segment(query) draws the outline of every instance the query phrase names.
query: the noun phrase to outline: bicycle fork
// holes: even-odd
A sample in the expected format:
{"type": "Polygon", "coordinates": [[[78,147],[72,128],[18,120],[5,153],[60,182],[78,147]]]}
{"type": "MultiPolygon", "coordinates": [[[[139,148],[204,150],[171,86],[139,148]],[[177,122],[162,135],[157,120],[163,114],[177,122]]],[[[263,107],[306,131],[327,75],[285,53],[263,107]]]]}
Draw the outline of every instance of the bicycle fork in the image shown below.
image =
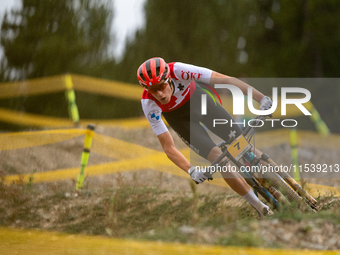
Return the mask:
{"type": "MultiPolygon", "coordinates": [[[[258,196],[257,192],[259,192],[267,197],[268,202],[272,204],[277,208],[279,209],[279,205],[278,200],[271,194],[273,194],[277,197],[279,196],[275,188],[273,187],[266,187],[264,183],[260,185],[259,186],[259,181],[258,181],[254,178],[246,168],[246,167],[232,157],[227,149],[225,149],[220,157],[213,162],[212,165],[221,165],[225,164],[228,160],[220,162],[224,156],[225,157],[226,157],[232,161],[240,170],[240,174],[253,189],[255,194],[258,196]]],[[[258,167],[258,169],[262,169],[259,163],[259,160],[255,154],[250,151],[247,151],[243,156],[243,157],[248,163],[253,164],[253,165],[258,167]]],[[[215,172],[209,172],[211,173],[206,173],[207,177],[212,180],[212,174],[215,172]]],[[[222,144],[218,145],[221,146],[222,144]]]]}
{"type": "Polygon", "coordinates": [[[259,162],[260,162],[260,160],[252,151],[248,151],[243,157],[251,166],[255,166],[256,168],[254,173],[253,171],[253,175],[255,175],[255,179],[261,184],[263,189],[264,189],[270,193],[275,200],[274,203],[277,207],[279,210],[279,203],[280,201],[283,205],[284,204],[288,202],[281,192],[274,187],[264,178],[263,177],[260,171],[262,166],[259,162]]]}

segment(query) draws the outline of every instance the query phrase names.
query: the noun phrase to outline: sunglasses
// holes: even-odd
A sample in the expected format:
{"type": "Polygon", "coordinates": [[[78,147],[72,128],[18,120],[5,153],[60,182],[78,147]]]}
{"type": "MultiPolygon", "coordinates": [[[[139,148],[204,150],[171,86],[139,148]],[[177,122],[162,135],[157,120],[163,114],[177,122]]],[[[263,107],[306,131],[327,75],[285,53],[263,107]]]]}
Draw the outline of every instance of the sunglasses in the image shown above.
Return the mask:
{"type": "Polygon", "coordinates": [[[163,91],[166,87],[168,85],[169,79],[168,77],[162,84],[159,84],[151,86],[150,87],[144,86],[147,91],[151,93],[157,93],[157,91],[163,91]]]}

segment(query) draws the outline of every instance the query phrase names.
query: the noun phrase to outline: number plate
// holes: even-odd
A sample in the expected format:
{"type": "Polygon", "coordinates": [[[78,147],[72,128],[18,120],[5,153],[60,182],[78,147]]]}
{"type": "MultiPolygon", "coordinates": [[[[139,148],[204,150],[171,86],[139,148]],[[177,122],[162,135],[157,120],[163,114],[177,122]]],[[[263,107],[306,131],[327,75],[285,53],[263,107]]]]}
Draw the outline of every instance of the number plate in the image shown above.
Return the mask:
{"type": "Polygon", "coordinates": [[[251,145],[248,142],[243,135],[238,136],[236,139],[227,149],[233,158],[238,161],[244,154],[247,151],[251,149],[251,145]]]}

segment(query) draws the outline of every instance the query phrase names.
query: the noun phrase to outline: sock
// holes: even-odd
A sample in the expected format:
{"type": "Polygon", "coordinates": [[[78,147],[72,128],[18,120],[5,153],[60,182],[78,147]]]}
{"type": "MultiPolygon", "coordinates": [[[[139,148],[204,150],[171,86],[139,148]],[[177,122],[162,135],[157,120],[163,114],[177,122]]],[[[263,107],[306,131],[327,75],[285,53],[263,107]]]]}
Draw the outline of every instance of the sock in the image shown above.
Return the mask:
{"type": "Polygon", "coordinates": [[[251,188],[248,193],[246,195],[242,196],[246,201],[256,208],[256,210],[260,212],[262,215],[263,209],[264,207],[270,208],[267,205],[263,204],[255,194],[251,188]]]}

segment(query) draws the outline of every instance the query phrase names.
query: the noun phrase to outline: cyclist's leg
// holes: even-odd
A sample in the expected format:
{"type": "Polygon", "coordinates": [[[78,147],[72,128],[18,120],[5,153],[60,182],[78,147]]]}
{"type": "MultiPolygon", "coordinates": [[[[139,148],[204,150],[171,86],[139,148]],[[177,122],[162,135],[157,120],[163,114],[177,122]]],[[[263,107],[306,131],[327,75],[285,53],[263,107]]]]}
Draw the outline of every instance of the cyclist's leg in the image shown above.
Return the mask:
{"type": "MultiPolygon", "coordinates": [[[[191,149],[202,157],[212,162],[216,160],[223,152],[218,148],[209,135],[206,130],[199,122],[200,116],[198,111],[190,111],[190,104],[185,104],[180,108],[171,112],[163,112],[163,115],[169,124],[177,134],[191,149]]],[[[225,176],[222,176],[231,188],[240,195],[243,196],[249,192],[250,188],[247,184],[245,180],[237,173],[228,172],[222,174],[225,176]]],[[[193,110],[198,108],[192,108],[193,110]]]]}
{"type": "MultiPolygon", "coordinates": [[[[184,120],[180,120],[180,121],[176,118],[169,117],[169,114],[165,114],[167,120],[170,125],[184,142],[193,149],[196,153],[212,162],[216,160],[222,153],[219,147],[217,147],[210,137],[207,132],[199,123],[185,122],[184,120]]],[[[246,182],[237,172],[232,172],[230,171],[225,173],[221,173],[224,180],[233,190],[241,196],[249,203],[262,215],[270,209],[264,204],[260,201],[253,191],[246,182]]]]}
{"type": "MultiPolygon", "coordinates": [[[[243,196],[245,195],[249,192],[250,188],[249,186],[241,175],[237,172],[231,170],[230,163],[228,162],[225,166],[225,171],[222,171],[221,174],[227,184],[236,192],[240,195],[243,196]]],[[[207,159],[212,163],[213,162],[222,154],[222,152],[219,147],[215,146],[216,147],[213,147],[208,155],[207,159]]]]}
{"type": "MultiPolygon", "coordinates": [[[[229,123],[232,121],[232,117],[230,115],[221,105],[217,104],[209,97],[207,97],[207,115],[203,115],[199,112],[200,108],[196,106],[200,104],[201,96],[205,92],[196,89],[194,93],[191,98],[191,106],[193,106],[191,112],[191,119],[202,123],[211,131],[218,136],[226,141],[232,136],[236,137],[242,134],[242,132],[238,125],[236,125],[231,128],[229,123]],[[214,120],[217,119],[224,120],[228,122],[227,124],[219,125],[214,125],[214,120]]],[[[230,171],[226,171],[221,173],[223,178],[229,185],[235,191],[242,196],[246,194],[250,189],[245,180],[236,172],[230,171]]],[[[214,144],[210,149],[208,156],[206,157],[210,162],[214,162],[222,153],[219,147],[214,144]]],[[[230,166],[229,162],[225,169],[230,170],[230,166]]]]}

